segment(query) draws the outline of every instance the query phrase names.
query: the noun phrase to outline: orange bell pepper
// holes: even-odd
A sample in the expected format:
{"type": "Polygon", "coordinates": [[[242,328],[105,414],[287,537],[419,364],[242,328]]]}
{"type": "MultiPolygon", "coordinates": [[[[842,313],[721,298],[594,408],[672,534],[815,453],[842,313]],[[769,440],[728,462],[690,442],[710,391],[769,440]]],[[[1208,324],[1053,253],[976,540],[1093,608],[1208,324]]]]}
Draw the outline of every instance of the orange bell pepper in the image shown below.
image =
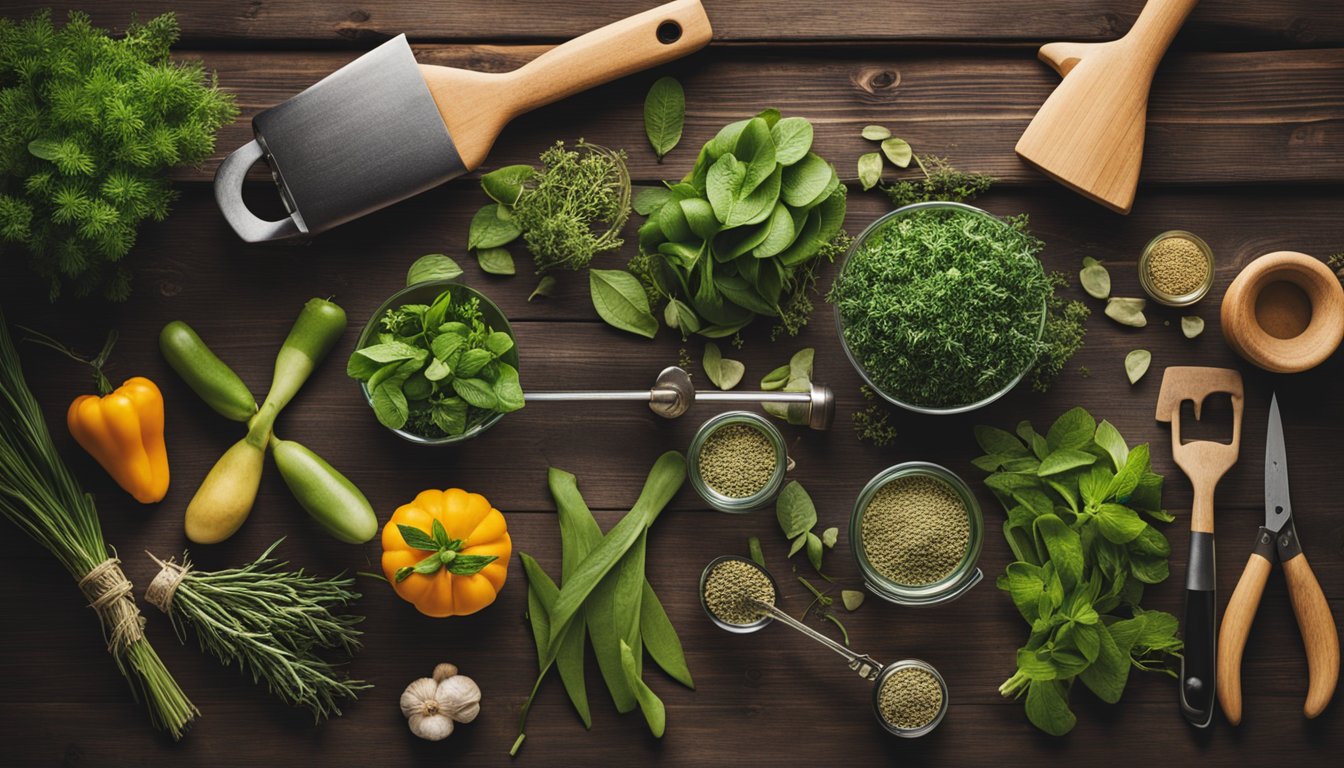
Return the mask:
{"type": "Polygon", "coordinates": [[[169,468],[164,437],[164,404],[160,389],[147,378],[137,376],[126,380],[122,386],[103,396],[83,395],[72,401],[67,414],[68,427],[75,439],[112,477],[125,490],[141,503],[148,504],[161,501],[166,494],[169,483],[169,468]]]}
{"type": "Polygon", "coordinates": [[[455,488],[443,491],[425,490],[410,503],[399,507],[384,526],[382,536],[382,565],[385,576],[396,592],[423,614],[434,617],[472,614],[493,603],[505,582],[511,551],[511,543],[503,513],[492,507],[486,497],[455,488]]]}

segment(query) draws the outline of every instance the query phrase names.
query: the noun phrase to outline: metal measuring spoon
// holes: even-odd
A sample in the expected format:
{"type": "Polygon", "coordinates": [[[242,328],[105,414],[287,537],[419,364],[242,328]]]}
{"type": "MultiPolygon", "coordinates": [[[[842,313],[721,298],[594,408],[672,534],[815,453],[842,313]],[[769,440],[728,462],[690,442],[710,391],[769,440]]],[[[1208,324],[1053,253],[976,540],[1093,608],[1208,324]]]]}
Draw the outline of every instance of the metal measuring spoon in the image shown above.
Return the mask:
{"type": "Polygon", "coordinates": [[[525,392],[524,399],[529,402],[604,401],[629,401],[646,402],[657,415],[670,419],[680,417],[696,402],[750,402],[759,403],[770,402],[786,404],[790,411],[790,423],[804,423],[816,430],[829,430],[834,414],[834,399],[832,391],[827,386],[814,384],[809,392],[757,391],[696,391],[688,372],[679,367],[669,366],[661,372],[650,390],[593,390],[538,392],[525,392]],[[799,409],[795,419],[793,409],[799,409]]]}
{"type": "Polygon", "coordinates": [[[777,620],[820,643],[845,658],[848,666],[866,680],[874,682],[872,707],[877,720],[889,733],[905,738],[919,737],[931,732],[940,724],[947,712],[949,700],[946,682],[934,666],[918,659],[904,659],[885,666],[866,654],[861,654],[805,625],[773,604],[752,598],[746,598],[748,605],[760,614],[760,619],[750,624],[732,624],[721,619],[710,610],[706,598],[706,583],[711,572],[720,564],[726,561],[735,560],[747,563],[769,579],[776,603],[780,596],[778,585],[770,572],[751,559],[730,555],[716,558],[704,568],[700,581],[700,596],[702,608],[713,624],[727,631],[739,634],[753,633],[763,628],[773,620],[777,620]],[[880,694],[887,679],[897,671],[912,667],[921,669],[932,675],[941,689],[941,705],[937,715],[928,723],[916,729],[900,728],[889,722],[881,713],[880,694]]]}

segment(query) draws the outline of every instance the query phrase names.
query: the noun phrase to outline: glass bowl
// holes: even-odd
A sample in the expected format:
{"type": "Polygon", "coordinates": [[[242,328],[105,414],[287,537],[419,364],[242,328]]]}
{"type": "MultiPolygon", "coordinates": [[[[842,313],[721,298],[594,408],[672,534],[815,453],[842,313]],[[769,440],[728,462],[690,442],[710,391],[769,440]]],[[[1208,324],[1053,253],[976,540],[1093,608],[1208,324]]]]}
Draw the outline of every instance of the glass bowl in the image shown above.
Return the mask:
{"type": "Polygon", "coordinates": [[[699,583],[699,593],[701,606],[708,618],[718,627],[732,633],[746,634],[758,631],[773,621],[772,617],[768,615],[763,615],[756,621],[749,624],[732,624],[721,619],[710,610],[705,596],[706,584],[710,574],[720,563],[733,560],[743,561],[765,574],[770,581],[775,597],[775,603],[779,604],[780,592],[779,587],[772,574],[766,569],[748,558],[734,555],[723,555],[715,558],[708,563],[702,572],[699,583]]]}
{"type": "Polygon", "coordinates": [[[788,460],[785,443],[782,434],[767,418],[756,413],[747,411],[729,411],[710,418],[698,428],[690,444],[687,457],[689,479],[692,486],[704,501],[716,510],[728,513],[746,513],[760,509],[770,504],[782,488],[788,467],[788,460]],[[742,424],[756,429],[763,434],[776,450],[776,464],[773,474],[759,492],[746,497],[733,497],[720,493],[711,487],[700,474],[700,456],[705,443],[712,434],[722,428],[735,424],[742,424]]]}
{"type": "Polygon", "coordinates": [[[849,529],[851,548],[869,591],[892,603],[914,606],[928,606],[949,602],[959,597],[982,580],[983,574],[976,565],[983,545],[984,527],[982,512],[974,495],[964,481],[954,473],[939,465],[926,462],[906,462],[885,469],[872,478],[859,494],[851,518],[849,529]],[[970,531],[967,550],[960,563],[942,579],[926,585],[906,585],[892,580],[879,572],[867,559],[862,532],[862,518],[869,504],[880,489],[892,481],[909,476],[927,476],[943,482],[957,494],[966,509],[970,531]]]}
{"type": "Polygon", "coordinates": [[[1204,240],[1189,232],[1181,230],[1171,230],[1160,234],[1147,244],[1141,254],[1138,264],[1140,284],[1149,297],[1161,304],[1173,307],[1183,307],[1192,305],[1204,298],[1213,285],[1215,264],[1212,250],[1204,240]],[[1206,276],[1199,286],[1189,293],[1179,295],[1166,293],[1158,289],[1153,280],[1148,267],[1153,249],[1161,242],[1172,238],[1179,238],[1188,240],[1195,244],[1206,262],[1207,268],[1206,276]]]}
{"type": "MultiPolygon", "coordinates": [[[[995,402],[1016,387],[1031,369],[1029,365],[1012,377],[998,390],[975,402],[945,406],[930,406],[908,402],[885,390],[874,381],[848,344],[845,332],[845,325],[839,305],[835,304],[834,309],[836,326],[842,348],[849,362],[874,393],[892,404],[913,412],[935,415],[951,415],[975,410],[995,402]]],[[[890,212],[876,219],[856,237],[839,265],[836,281],[842,280],[846,266],[870,236],[893,220],[918,212],[933,210],[955,210],[969,212],[997,222],[1006,228],[1011,226],[1001,219],[981,209],[961,203],[935,201],[908,205],[890,212]]],[[[1044,332],[1047,316],[1046,308],[1043,302],[1040,323],[1037,333],[1038,344],[1044,332]]],[[[1044,276],[1044,268],[1038,258],[1034,260],[1044,276]]]]}
{"type": "MultiPolygon", "coordinates": [[[[504,313],[486,296],[478,290],[451,280],[431,280],[407,286],[390,296],[373,314],[360,335],[356,349],[361,349],[376,343],[377,336],[383,329],[380,320],[388,310],[406,304],[430,304],[444,290],[451,290],[454,303],[469,298],[478,298],[483,320],[492,330],[506,332],[516,343],[501,359],[518,369],[519,365],[516,337],[504,313]]],[[[386,428],[406,440],[416,444],[437,446],[452,445],[474,438],[489,429],[503,417],[504,413],[493,413],[477,423],[470,424],[463,435],[428,437],[402,429],[386,428]]],[[[360,389],[372,412],[373,407],[371,395],[366,382],[360,381],[360,389]]]]}
{"type": "Polygon", "coordinates": [[[919,659],[905,659],[893,663],[885,667],[875,682],[873,692],[873,709],[878,721],[886,731],[901,738],[915,738],[923,736],[934,730],[943,720],[949,708],[948,686],[939,672],[931,665],[919,659]],[[936,680],[941,690],[941,705],[938,712],[930,722],[921,727],[912,729],[900,728],[888,722],[882,714],[880,703],[882,687],[890,676],[899,670],[908,668],[918,668],[930,673],[936,680]]]}

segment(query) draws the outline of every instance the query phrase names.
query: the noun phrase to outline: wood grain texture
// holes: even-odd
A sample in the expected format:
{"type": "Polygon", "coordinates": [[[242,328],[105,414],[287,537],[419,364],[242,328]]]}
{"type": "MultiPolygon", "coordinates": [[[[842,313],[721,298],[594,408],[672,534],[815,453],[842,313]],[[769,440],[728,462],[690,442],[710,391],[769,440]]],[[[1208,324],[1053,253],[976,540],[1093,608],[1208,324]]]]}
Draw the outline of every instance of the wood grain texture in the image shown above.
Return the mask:
{"type": "MultiPolygon", "coordinates": [[[[891,411],[899,441],[881,450],[857,442],[848,423],[866,401],[836,342],[832,311],[822,300],[803,335],[770,343],[767,323],[748,328],[742,350],[746,387],[804,345],[817,347],[815,379],[836,389],[839,414],[830,433],[784,428],[799,478],[815,499],[822,525],[842,529],[826,568],[843,588],[859,584],[846,529],[856,493],[875,472],[903,460],[935,460],[965,477],[980,498],[989,530],[980,564],[989,578],[956,603],[929,610],[902,609],[873,598],[845,620],[854,646],[882,660],[923,657],[948,678],[952,710],[935,734],[915,742],[889,738],[872,718],[869,687],[806,639],[777,626],[745,638],[718,631],[703,615],[694,588],[704,563],[759,536],[790,611],[802,611],[808,597],[770,512],[736,516],[713,512],[684,488],[649,535],[648,573],[685,645],[695,692],[652,672],[647,679],[668,706],[668,736],[655,742],[637,715],[616,716],[590,660],[593,729],[585,732],[556,679],[542,686],[517,765],[923,765],[1332,764],[1344,748],[1344,715],[1338,705],[1305,722],[1301,709],[1307,666],[1282,573],[1272,572],[1243,661],[1246,721],[1197,733],[1182,722],[1170,678],[1134,672],[1121,705],[1109,706],[1078,689],[1076,731],[1059,740],[1033,730],[1018,703],[997,695],[1029,630],[993,581],[1011,557],[998,529],[1002,516],[973,465],[975,423],[1009,427],[1028,417],[1041,428],[1074,404],[1112,421],[1131,443],[1149,442],[1166,487],[1173,574],[1184,573],[1192,492],[1171,461],[1169,429],[1152,418],[1160,368],[1176,363],[1243,368],[1247,425],[1263,425],[1272,391],[1283,408],[1298,530],[1334,616],[1344,607],[1344,477],[1338,472],[1341,355],[1291,378],[1247,367],[1222,341],[1216,304],[1239,270],[1259,255],[1286,248],[1320,257],[1342,249],[1338,216],[1344,200],[1344,52],[1344,6],[1312,0],[1222,0],[1197,7],[1164,63],[1153,89],[1143,183],[1132,216],[1121,218],[1043,179],[1014,158],[1011,147],[1057,79],[1031,55],[1041,41],[1114,39],[1133,23],[1140,0],[1040,0],[856,4],[707,0],[719,45],[670,66],[615,82],[520,118],[505,130],[486,167],[532,160],[555,139],[585,139],[630,151],[633,173],[646,184],[683,175],[718,127],[770,104],[817,121],[817,150],[851,176],[862,124],[885,123],[917,147],[1006,180],[979,203],[996,214],[1030,213],[1047,268],[1074,276],[1084,255],[1106,261],[1118,295],[1140,296],[1136,258],[1155,233],[1180,227],[1201,235],[1216,253],[1211,296],[1191,310],[1153,308],[1145,330],[1111,324],[1075,284],[1066,293],[1092,306],[1087,344],[1048,394],[1018,390],[980,413],[938,418],[891,411]],[[640,106],[649,83],[664,73],[685,83],[689,110],[684,142],[658,166],[643,137],[640,106]],[[1138,346],[1153,352],[1154,373],[1130,387],[1122,359],[1138,346]],[[1180,335],[1179,317],[1195,313],[1209,324],[1197,340],[1180,335]]],[[[277,428],[318,452],[362,487],[382,519],[423,488],[460,485],[484,494],[506,513],[515,546],[558,574],[561,547],[544,471],[550,464],[572,471],[605,529],[621,518],[658,453],[686,446],[709,407],[669,423],[639,405],[526,407],[471,443],[438,451],[408,444],[381,428],[342,369],[362,323],[404,280],[405,267],[422,253],[449,253],[515,322],[524,388],[643,388],[684,349],[698,370],[704,344],[663,331],[651,342],[612,330],[595,318],[583,275],[563,274],[554,297],[527,302],[535,282],[521,251],[517,278],[485,276],[464,250],[469,218],[486,199],[473,180],[455,182],[301,244],[242,245],[219,216],[208,184],[215,163],[180,173],[182,196],[167,222],[146,224],[132,255],[136,295],[124,305],[69,301],[50,307],[7,251],[0,263],[0,301],[8,319],[96,350],[109,326],[121,330],[112,376],[149,375],[165,392],[173,483],[164,502],[148,509],[131,501],[59,427],[67,403],[89,387],[85,372],[37,346],[22,344],[23,363],[62,453],[97,501],[107,537],[141,591],[156,569],[143,553],[181,554],[183,509],[201,478],[241,431],[201,403],[162,361],[154,340],[165,321],[183,318],[261,395],[278,347],[304,299],[330,295],[348,311],[352,328],[288,409],[277,428]]],[[[0,764],[9,765],[503,765],[536,670],[522,571],[516,562],[497,604],[475,616],[441,621],[422,617],[383,584],[361,578],[366,648],[352,668],[376,687],[321,727],[174,636],[166,617],[151,613],[147,634],[204,716],[180,745],[152,731],[102,647],[94,614],[50,556],[3,526],[0,591],[8,619],[0,627],[0,764]],[[402,688],[443,660],[457,664],[485,690],[481,718],[438,745],[413,739],[395,705],[402,688]]],[[[518,67],[559,41],[656,4],[615,0],[527,2],[120,0],[87,4],[100,24],[176,8],[188,42],[239,96],[246,118],[221,135],[220,155],[250,137],[246,117],[290,96],[393,33],[410,32],[422,62],[499,72],[518,67]]],[[[252,517],[232,540],[191,552],[201,568],[237,566],[283,535],[282,555],[318,573],[377,569],[379,545],[343,545],[317,530],[269,466],[252,517]]],[[[1241,461],[1221,482],[1219,527],[1229,538],[1217,588],[1229,595],[1262,512],[1264,431],[1247,428],[1241,461]]],[[[889,207],[881,196],[851,193],[847,227],[855,232],[889,207]]],[[[1211,403],[1202,422],[1185,422],[1192,437],[1226,440],[1229,408],[1211,403]]],[[[1149,591],[1145,606],[1180,613],[1180,575],[1149,591]]],[[[269,181],[246,189],[258,207],[277,204],[269,181]]],[[[615,268],[633,252],[629,228],[626,248],[597,262],[615,268]]],[[[3,15],[27,13],[36,3],[7,2],[3,15]]]]}
{"type": "MultiPolygon", "coordinates": [[[[1059,81],[1057,75],[1026,52],[952,54],[933,58],[902,51],[858,51],[848,55],[834,49],[750,52],[712,47],[674,64],[602,86],[518,118],[504,130],[483,169],[516,163],[535,163],[539,152],[557,139],[586,138],[629,150],[631,175],[643,181],[680,177],[693,165],[696,150],[725,124],[772,106],[815,121],[815,150],[836,164],[843,178],[855,179],[854,160],[873,146],[858,135],[865,124],[885,124],[921,153],[945,155],[961,168],[992,174],[1007,184],[1047,184],[1047,179],[1014,156],[1013,145],[1059,81]],[[647,144],[642,121],[643,96],[653,81],[665,73],[679,77],[687,93],[687,119],[680,147],[659,164],[647,144]]],[[[1146,184],[1195,184],[1338,183],[1344,180],[1344,159],[1335,149],[1344,142],[1344,48],[1288,52],[1172,54],[1165,60],[1152,90],[1142,177],[1146,184]]],[[[180,168],[173,175],[183,180],[210,180],[221,157],[252,139],[251,116],[295,94],[356,57],[352,52],[288,52],[186,51],[182,58],[200,58],[238,98],[241,118],[220,132],[215,155],[197,168],[180,168]]],[[[420,63],[494,71],[516,68],[545,51],[548,47],[414,46],[420,63]]]]}
{"type": "Polygon", "coordinates": [[[1214,534],[1215,490],[1222,477],[1237,463],[1241,445],[1243,412],[1245,403],[1243,379],[1238,371],[1231,368],[1177,365],[1164,368],[1155,413],[1157,420],[1171,425],[1171,448],[1175,462],[1189,480],[1193,488],[1191,531],[1214,534]],[[1231,437],[1226,441],[1193,438],[1188,431],[1189,423],[1181,413],[1188,403],[1197,422],[1201,417],[1201,410],[1207,402],[1217,397],[1228,397],[1231,402],[1231,437]]]}
{"type": "MultiPolygon", "coordinates": [[[[658,4],[656,0],[373,0],[143,0],[134,3],[10,0],[4,14],[24,15],[37,8],[83,8],[102,26],[122,28],[132,9],[145,16],[171,10],[178,13],[185,41],[242,47],[294,44],[359,47],[404,32],[416,41],[560,41],[658,4]]],[[[705,0],[717,40],[752,42],[811,40],[835,41],[916,42],[955,40],[1040,43],[1052,40],[1103,40],[1116,38],[1132,25],[1144,0],[1016,0],[1012,2],[947,2],[943,0],[878,0],[821,6],[806,0],[705,0]]],[[[1228,50],[1328,47],[1344,42],[1344,6],[1319,0],[1220,0],[1202,4],[1193,14],[1182,38],[1192,45],[1228,50]]]]}
{"type": "Polygon", "coordinates": [[[1290,251],[1279,251],[1264,255],[1243,270],[1229,287],[1221,308],[1222,323],[1229,344],[1248,361],[1267,370],[1280,373],[1294,373],[1307,370],[1332,356],[1344,338],[1344,289],[1332,270],[1314,256],[1290,251]],[[1300,296],[1285,295],[1280,289],[1284,283],[1300,288],[1300,296]],[[1295,298],[1304,299],[1305,309],[1289,304],[1295,298]],[[1281,306],[1271,298],[1277,292],[1286,304],[1281,306]],[[1293,315],[1306,315],[1306,322],[1301,325],[1293,315]]]}
{"type": "Polygon", "coordinates": [[[1301,634],[1308,662],[1308,689],[1302,713],[1308,718],[1318,717],[1333,698],[1338,680],[1340,664],[1340,648],[1338,632],[1332,613],[1316,576],[1305,554],[1300,554],[1282,564],[1289,595],[1301,634]]]}
{"type": "Polygon", "coordinates": [[[1239,725],[1242,719],[1243,707],[1241,677],[1242,657],[1273,565],[1269,560],[1257,553],[1252,552],[1223,612],[1217,635],[1217,697],[1224,716],[1231,725],[1239,725]]]}

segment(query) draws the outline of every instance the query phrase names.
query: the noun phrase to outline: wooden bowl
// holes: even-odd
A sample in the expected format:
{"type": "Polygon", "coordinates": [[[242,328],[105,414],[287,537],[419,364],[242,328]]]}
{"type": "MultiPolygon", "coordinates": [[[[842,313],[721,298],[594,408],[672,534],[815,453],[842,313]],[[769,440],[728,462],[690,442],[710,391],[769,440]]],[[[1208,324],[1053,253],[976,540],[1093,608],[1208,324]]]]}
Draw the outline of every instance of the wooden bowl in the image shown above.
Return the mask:
{"type": "Polygon", "coordinates": [[[1280,251],[1261,256],[1243,269],[1228,289],[1221,304],[1221,324],[1225,339],[1238,354],[1261,368],[1277,373],[1293,373],[1308,370],[1325,361],[1344,340],[1344,290],[1334,272],[1319,260],[1303,253],[1280,251]]]}

